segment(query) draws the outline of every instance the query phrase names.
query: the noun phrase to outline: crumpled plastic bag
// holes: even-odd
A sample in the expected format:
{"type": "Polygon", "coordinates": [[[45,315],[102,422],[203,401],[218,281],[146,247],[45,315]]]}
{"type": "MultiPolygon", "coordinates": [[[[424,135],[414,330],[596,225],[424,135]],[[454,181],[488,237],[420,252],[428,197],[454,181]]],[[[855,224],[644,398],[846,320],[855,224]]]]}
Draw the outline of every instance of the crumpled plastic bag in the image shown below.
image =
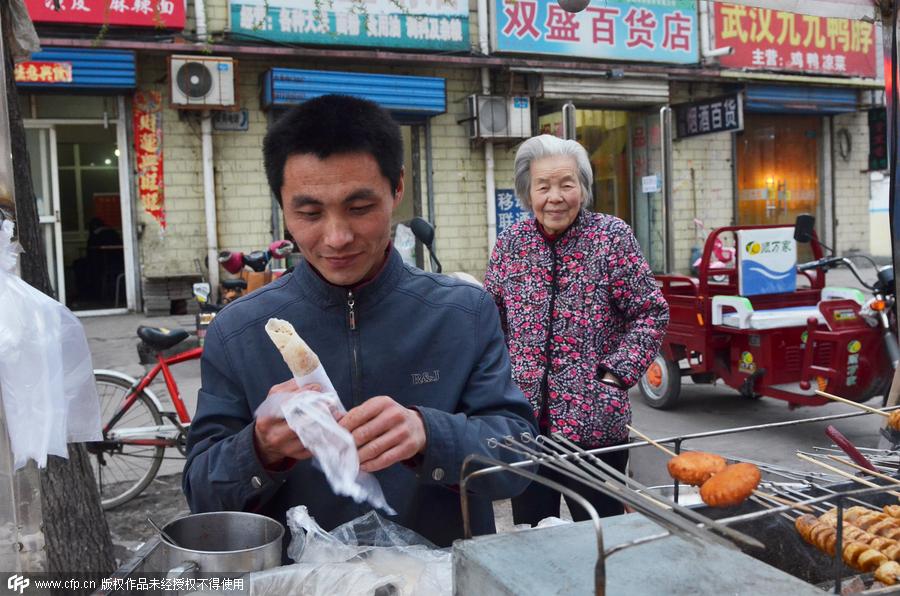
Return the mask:
{"type": "Polygon", "coordinates": [[[300,594],[307,596],[449,596],[452,592],[451,554],[448,549],[438,549],[431,543],[414,532],[387,520],[372,511],[329,532],[322,530],[308,512],[305,506],[297,506],[287,511],[287,522],[292,534],[288,554],[296,564],[247,575],[244,580],[253,596],[300,594]]]}
{"type": "Polygon", "coordinates": [[[302,391],[298,393],[279,393],[268,396],[255,413],[255,417],[264,416],[284,418],[303,444],[314,456],[314,462],[322,471],[335,494],[351,497],[358,503],[365,501],[393,516],[396,512],[387,503],[377,477],[361,470],[357,450],[352,434],[336,422],[347,413],[321,364],[315,371],[302,377],[294,377],[299,387],[318,383],[322,391],[302,391]]]}
{"type": "Polygon", "coordinates": [[[16,469],[23,467],[32,458],[41,469],[46,466],[48,454],[68,458],[67,443],[102,440],[99,401],[94,380],[90,350],[80,321],[63,305],[27,284],[14,274],[19,247],[12,244],[13,223],[5,220],[0,226],[0,391],[16,469]]]}
{"type": "Polygon", "coordinates": [[[411,266],[416,266],[415,252],[416,240],[412,230],[406,225],[402,223],[397,223],[395,230],[393,245],[400,255],[404,263],[411,266]]]}

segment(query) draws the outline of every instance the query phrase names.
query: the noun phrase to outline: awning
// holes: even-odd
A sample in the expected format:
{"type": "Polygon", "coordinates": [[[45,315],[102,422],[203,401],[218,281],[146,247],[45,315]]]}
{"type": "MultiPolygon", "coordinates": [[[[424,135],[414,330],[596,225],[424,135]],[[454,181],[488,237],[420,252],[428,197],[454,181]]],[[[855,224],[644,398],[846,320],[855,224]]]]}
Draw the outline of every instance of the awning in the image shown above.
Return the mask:
{"type": "Polygon", "coordinates": [[[745,94],[744,110],[748,112],[754,112],[800,114],[837,114],[858,111],[858,92],[854,89],[797,86],[755,85],[746,87],[745,94]]]}
{"type": "Polygon", "coordinates": [[[446,83],[444,78],[376,74],[334,71],[321,71],[280,68],[272,68],[264,74],[262,103],[264,108],[293,106],[322,95],[331,94],[349,95],[373,101],[390,111],[395,118],[402,121],[413,121],[420,120],[446,112],[446,83]]]}
{"type": "Polygon", "coordinates": [[[600,104],[629,106],[662,105],[669,103],[669,82],[665,79],[633,78],[610,79],[605,76],[565,76],[545,74],[542,79],[542,96],[546,99],[562,99],[585,103],[593,102],[600,104]]]}
{"type": "Polygon", "coordinates": [[[93,92],[133,90],[136,86],[135,53],[131,51],[122,51],[91,49],[59,49],[45,46],[43,51],[32,54],[31,59],[17,67],[17,86],[24,88],[35,88],[43,90],[88,90],[93,92]],[[44,73],[50,68],[50,75],[44,77],[44,73]]]}

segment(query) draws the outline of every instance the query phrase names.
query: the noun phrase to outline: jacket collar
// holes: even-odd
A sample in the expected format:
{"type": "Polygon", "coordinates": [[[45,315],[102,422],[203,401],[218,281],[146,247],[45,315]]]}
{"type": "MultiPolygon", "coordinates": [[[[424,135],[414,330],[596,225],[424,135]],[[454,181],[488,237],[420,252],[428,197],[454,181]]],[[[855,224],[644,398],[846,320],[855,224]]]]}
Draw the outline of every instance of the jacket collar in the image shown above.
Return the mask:
{"type": "Polygon", "coordinates": [[[557,235],[551,236],[545,231],[535,217],[534,222],[534,231],[543,242],[551,246],[559,245],[564,246],[576,239],[588,216],[586,210],[582,208],[570,226],[565,230],[557,235]]]}
{"type": "Polygon", "coordinates": [[[294,269],[293,281],[300,292],[310,300],[323,307],[346,304],[349,291],[353,292],[355,300],[361,304],[373,304],[379,301],[396,287],[404,266],[402,259],[397,251],[392,246],[389,250],[385,262],[376,277],[354,288],[333,285],[327,281],[305,260],[294,269]]]}

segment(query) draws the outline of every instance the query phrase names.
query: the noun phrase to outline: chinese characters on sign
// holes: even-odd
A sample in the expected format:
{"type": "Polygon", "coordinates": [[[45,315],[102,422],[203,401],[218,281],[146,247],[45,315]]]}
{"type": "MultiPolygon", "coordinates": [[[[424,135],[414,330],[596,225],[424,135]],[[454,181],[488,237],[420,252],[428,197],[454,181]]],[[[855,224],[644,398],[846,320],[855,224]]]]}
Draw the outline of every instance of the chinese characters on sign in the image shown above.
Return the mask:
{"type": "Polygon", "coordinates": [[[522,209],[513,189],[496,189],[495,195],[496,211],[496,230],[498,237],[503,231],[520,221],[528,220],[531,216],[530,212],[522,209]]]}
{"type": "Polygon", "coordinates": [[[674,63],[693,63],[698,61],[697,34],[697,19],[694,2],[690,0],[612,0],[593,4],[580,13],[570,13],[562,9],[555,0],[494,0],[493,47],[498,52],[551,54],[595,58],[674,63]]]}
{"type": "Polygon", "coordinates": [[[164,201],[162,133],[162,108],[161,93],[153,91],[137,91],[134,96],[133,121],[138,178],[138,193],[145,210],[156,219],[162,229],[166,228],[164,201]]]}
{"type": "Polygon", "coordinates": [[[888,169],[887,156],[887,127],[886,108],[882,107],[869,110],[868,114],[869,136],[869,170],[876,171],[888,169]]]}
{"type": "Polygon", "coordinates": [[[734,53],[720,57],[721,64],[726,67],[805,72],[843,76],[877,77],[875,25],[870,22],[840,18],[828,18],[747,6],[715,2],[714,6],[715,24],[715,38],[717,47],[733,47],[734,53]]]}
{"type": "Polygon", "coordinates": [[[17,83],[71,83],[73,80],[72,69],[72,64],[67,62],[35,62],[27,61],[16,64],[14,72],[14,78],[17,83]]]}
{"type": "Polygon", "coordinates": [[[276,41],[330,45],[344,45],[451,50],[469,50],[468,0],[338,0],[319,3],[315,0],[228,0],[231,32],[276,41]],[[364,14],[359,8],[364,5],[364,14]]]}
{"type": "Polygon", "coordinates": [[[30,16],[35,23],[56,23],[146,27],[172,29],[183,29],[185,25],[185,0],[59,0],[58,11],[53,0],[24,0],[30,16]]]}
{"type": "Polygon", "coordinates": [[[743,122],[742,103],[740,94],[735,94],[671,106],[674,112],[677,137],[681,138],[728,131],[734,132],[743,130],[743,122]]]}

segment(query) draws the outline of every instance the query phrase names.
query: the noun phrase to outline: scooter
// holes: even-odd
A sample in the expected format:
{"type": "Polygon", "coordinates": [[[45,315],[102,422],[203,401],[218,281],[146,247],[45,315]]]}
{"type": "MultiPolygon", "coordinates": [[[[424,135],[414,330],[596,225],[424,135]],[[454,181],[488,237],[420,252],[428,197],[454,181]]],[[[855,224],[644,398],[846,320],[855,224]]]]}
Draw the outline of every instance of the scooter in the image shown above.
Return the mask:
{"type": "MultiPolygon", "coordinates": [[[[428,251],[431,262],[433,272],[438,273],[442,273],[442,266],[435,253],[434,246],[435,229],[433,225],[423,218],[417,216],[411,219],[409,223],[410,228],[417,240],[423,244],[428,251]]],[[[453,272],[447,275],[478,286],[482,288],[482,284],[473,276],[464,272],[453,272]]]]}
{"type": "Polygon", "coordinates": [[[271,243],[267,250],[258,250],[245,254],[239,251],[220,251],[218,261],[225,271],[233,275],[237,275],[241,277],[230,279],[226,279],[221,282],[222,290],[222,303],[226,304],[241,296],[244,291],[251,292],[279,277],[284,273],[284,269],[271,269],[270,265],[271,261],[283,259],[292,253],[295,244],[287,240],[279,240],[271,243]]]}

